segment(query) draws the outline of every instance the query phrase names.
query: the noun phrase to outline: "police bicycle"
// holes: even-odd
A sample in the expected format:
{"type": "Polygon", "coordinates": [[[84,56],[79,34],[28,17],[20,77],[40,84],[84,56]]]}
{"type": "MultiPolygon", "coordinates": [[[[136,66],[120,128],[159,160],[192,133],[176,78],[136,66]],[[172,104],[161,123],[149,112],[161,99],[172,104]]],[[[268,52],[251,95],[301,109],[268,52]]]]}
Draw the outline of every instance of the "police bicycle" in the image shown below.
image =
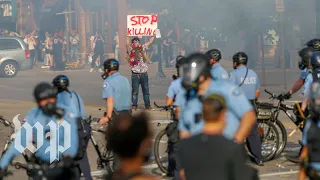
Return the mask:
{"type": "MultiPolygon", "coordinates": [[[[26,170],[30,180],[34,179],[31,177],[38,177],[35,179],[40,179],[44,180],[48,179],[46,177],[50,176],[50,173],[55,173],[50,170],[57,168],[60,168],[69,172],[70,168],[77,168],[78,164],[76,162],[72,161],[67,163],[63,160],[49,164],[42,164],[40,165],[35,163],[31,163],[25,164],[18,162],[11,163],[11,166],[14,166],[16,170],[17,169],[22,169],[26,170]]],[[[12,172],[8,171],[7,170],[7,175],[12,175],[12,172]]],[[[71,172],[70,170],[70,173],[77,173],[75,172],[71,172]]]]}
{"type": "MultiPolygon", "coordinates": [[[[15,137],[14,126],[15,125],[11,122],[10,122],[2,117],[1,115],[0,118],[0,123],[4,125],[5,127],[9,127],[10,129],[10,134],[8,138],[5,142],[3,150],[1,154],[1,158],[5,152],[6,152],[9,147],[11,143],[11,141],[12,143],[15,137]]],[[[22,154],[24,159],[25,159],[26,162],[30,162],[30,159],[28,155],[24,152],[22,154]]]]}
{"type": "MultiPolygon", "coordinates": [[[[168,139],[166,128],[164,128],[157,134],[155,139],[154,142],[153,148],[155,159],[156,162],[159,168],[163,173],[167,173],[168,153],[168,143],[169,137],[168,139]],[[163,151],[164,149],[164,153],[160,153],[163,151]]],[[[167,124],[167,125],[174,122],[175,117],[175,113],[176,107],[174,106],[158,106],[155,101],[154,103],[155,107],[159,108],[161,112],[162,111],[164,110],[166,111],[170,111],[170,120],[156,120],[152,122],[155,123],[157,124],[157,127],[159,127],[163,124],[167,124]]]]}
{"type": "MultiPolygon", "coordinates": [[[[277,130],[275,126],[271,123],[267,121],[258,121],[258,131],[262,144],[261,142],[261,147],[262,159],[264,162],[273,159],[276,154],[279,144],[279,135],[277,130]],[[269,143],[270,139],[276,143],[273,145],[269,145],[269,143]],[[271,139],[269,136],[271,131],[273,135],[271,139]]],[[[167,173],[168,151],[168,139],[169,139],[167,135],[166,129],[162,129],[157,135],[155,139],[154,146],[154,150],[155,160],[158,166],[161,171],[162,172],[166,174],[167,173]],[[160,151],[162,150],[165,149],[165,152],[161,154],[160,151]]],[[[154,121],[154,123],[157,123],[157,126],[161,126],[161,124],[169,124],[173,122],[174,122],[175,116],[175,107],[161,106],[159,106],[155,103],[154,102],[155,107],[160,108],[160,111],[170,111],[170,120],[162,120],[154,121]]],[[[247,151],[248,155],[252,157],[254,157],[253,156],[248,149],[247,144],[246,142],[247,151]]]]}
{"type": "MultiPolygon", "coordinates": [[[[97,161],[97,169],[99,170],[91,172],[92,177],[106,178],[107,177],[112,173],[114,172],[114,168],[115,166],[113,152],[107,148],[102,152],[98,143],[95,139],[93,133],[100,133],[104,136],[106,132],[100,129],[96,129],[92,128],[90,141],[91,141],[96,152],[98,156],[97,161]]],[[[86,123],[89,123],[91,127],[95,126],[94,125],[93,123],[99,123],[100,118],[89,116],[86,123]]]]}
{"type": "MultiPolygon", "coordinates": [[[[275,106],[273,103],[259,103],[257,104],[258,116],[258,120],[259,122],[264,121],[268,121],[272,123],[277,129],[278,130],[281,137],[279,144],[279,146],[275,157],[280,155],[284,150],[286,146],[288,137],[287,134],[285,127],[279,118],[279,115],[280,111],[284,112],[287,116],[297,127],[302,133],[303,129],[304,120],[303,116],[304,116],[301,110],[301,102],[295,103],[295,105],[290,105],[283,103],[285,100],[281,94],[280,95],[276,95],[272,93],[265,89],[265,92],[270,95],[270,99],[273,101],[274,100],[278,100],[278,102],[275,106]],[[294,115],[293,115],[288,111],[293,111],[294,115]]],[[[290,133],[289,138],[296,131],[295,129],[294,131],[290,133]]],[[[269,136],[273,136],[275,135],[269,134],[269,136]]]]}

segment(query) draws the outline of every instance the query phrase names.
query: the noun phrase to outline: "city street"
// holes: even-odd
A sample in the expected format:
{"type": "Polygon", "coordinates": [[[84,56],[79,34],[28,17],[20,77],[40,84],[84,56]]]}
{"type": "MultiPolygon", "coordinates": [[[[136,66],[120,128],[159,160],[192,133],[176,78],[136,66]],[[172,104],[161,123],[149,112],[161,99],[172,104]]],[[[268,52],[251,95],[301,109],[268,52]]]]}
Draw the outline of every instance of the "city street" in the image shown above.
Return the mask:
{"type": "MultiPolygon", "coordinates": [[[[85,103],[87,113],[96,116],[102,115],[98,108],[104,108],[104,102],[101,98],[101,92],[102,84],[101,73],[93,72],[89,74],[89,69],[75,70],[70,70],[62,72],[53,72],[46,69],[34,68],[36,69],[19,72],[18,76],[10,79],[0,78],[0,115],[11,121],[15,115],[20,114],[20,120],[24,117],[27,111],[34,106],[32,94],[34,86],[41,81],[46,81],[51,82],[55,76],[62,73],[68,76],[70,80],[70,86],[81,95],[85,103]]],[[[285,156],[289,154],[293,154],[297,153],[299,149],[298,142],[301,138],[301,133],[297,132],[293,137],[289,138],[286,150],[280,157],[272,161],[265,163],[265,167],[258,167],[262,180],[276,180],[297,179],[297,174],[298,166],[287,161],[285,156]]],[[[149,70],[149,84],[152,104],[155,100],[160,105],[164,104],[167,89],[171,81],[172,74],[175,73],[175,69],[163,69],[168,78],[163,80],[158,80],[155,76],[157,68],[157,64],[151,64],[149,70]]],[[[271,69],[266,69],[266,85],[260,89],[266,89],[277,94],[288,91],[284,89],[284,74],[283,70],[271,69]]],[[[288,70],[286,75],[287,79],[288,89],[293,84],[299,75],[299,71],[293,70],[288,70]]],[[[168,119],[168,113],[157,110],[150,112],[153,120],[161,120],[168,119]]],[[[282,113],[279,117],[287,129],[289,134],[295,127],[293,123],[282,113]]],[[[91,144],[88,151],[92,170],[96,170],[96,153],[91,144]]],[[[145,165],[145,170],[150,173],[160,176],[161,174],[156,165],[153,161],[145,165]]],[[[0,147],[2,147],[10,131],[6,128],[0,125],[0,134],[1,136],[0,147]]],[[[19,170],[19,173],[14,173],[14,175],[7,179],[26,179],[25,172],[19,170]]],[[[121,73],[126,75],[130,80],[130,71],[127,64],[120,67],[121,73]]],[[[157,123],[153,123],[154,133],[156,134],[165,127],[165,125],[157,126],[157,123]]],[[[268,95],[262,91],[260,101],[268,101],[268,95]]],[[[141,93],[140,94],[139,101],[140,109],[144,109],[141,93]]],[[[300,99],[297,94],[288,102],[292,104],[296,100],[300,99]]],[[[258,75],[261,77],[261,71],[257,70],[258,75]]],[[[231,67],[227,66],[227,70],[231,72],[231,67]]],[[[21,158],[15,160],[18,160],[23,162],[21,158]]],[[[165,145],[161,148],[165,149],[165,145]]]]}

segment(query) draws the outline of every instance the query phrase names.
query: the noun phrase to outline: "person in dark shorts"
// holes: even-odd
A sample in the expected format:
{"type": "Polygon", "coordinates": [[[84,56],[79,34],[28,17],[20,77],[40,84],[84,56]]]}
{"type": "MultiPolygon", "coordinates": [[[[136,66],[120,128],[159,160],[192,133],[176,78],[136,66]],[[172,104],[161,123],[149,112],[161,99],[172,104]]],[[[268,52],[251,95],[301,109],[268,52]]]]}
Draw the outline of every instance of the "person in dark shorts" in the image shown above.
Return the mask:
{"type": "Polygon", "coordinates": [[[214,179],[221,180],[254,180],[259,179],[256,170],[245,164],[245,161],[247,156],[243,145],[237,144],[237,143],[227,139],[222,135],[226,122],[225,118],[226,114],[226,107],[227,105],[225,99],[221,96],[217,94],[212,94],[203,100],[203,108],[202,113],[205,123],[203,132],[187,139],[182,139],[178,144],[177,161],[181,169],[180,173],[181,179],[194,180],[210,180],[214,179]]]}
{"type": "Polygon", "coordinates": [[[151,130],[149,126],[149,117],[145,113],[141,113],[134,116],[132,116],[129,114],[121,114],[115,117],[115,119],[108,128],[106,137],[108,137],[107,142],[108,145],[115,154],[119,157],[120,161],[120,165],[119,169],[112,174],[112,180],[136,180],[140,179],[147,180],[158,180],[158,178],[152,176],[144,173],[142,169],[143,164],[148,161],[151,155],[152,138],[152,134],[151,130]]]}

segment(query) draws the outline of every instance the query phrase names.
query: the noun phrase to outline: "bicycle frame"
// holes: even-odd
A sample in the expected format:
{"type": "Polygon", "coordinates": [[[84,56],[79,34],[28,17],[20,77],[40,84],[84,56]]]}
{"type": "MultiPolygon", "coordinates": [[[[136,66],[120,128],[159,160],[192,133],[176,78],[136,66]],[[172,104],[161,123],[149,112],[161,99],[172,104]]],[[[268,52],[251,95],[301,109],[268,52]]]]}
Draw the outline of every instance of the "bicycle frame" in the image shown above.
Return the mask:
{"type": "Polygon", "coordinates": [[[294,108],[294,107],[290,105],[283,104],[282,101],[279,101],[277,106],[273,107],[276,108],[276,113],[274,117],[274,121],[278,119],[280,111],[283,111],[292,122],[294,123],[296,122],[296,118],[288,112],[295,109],[294,108]]]}

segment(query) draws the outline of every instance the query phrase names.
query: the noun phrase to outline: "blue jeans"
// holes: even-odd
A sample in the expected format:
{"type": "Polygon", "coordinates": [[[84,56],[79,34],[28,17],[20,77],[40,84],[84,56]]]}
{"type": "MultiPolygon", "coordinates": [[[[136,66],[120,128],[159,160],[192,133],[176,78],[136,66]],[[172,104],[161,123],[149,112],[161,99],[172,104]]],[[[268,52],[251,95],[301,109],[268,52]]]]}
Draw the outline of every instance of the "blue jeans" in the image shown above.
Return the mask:
{"type": "Polygon", "coordinates": [[[77,56],[79,48],[79,46],[72,46],[71,48],[70,57],[70,61],[74,61],[77,60],[77,56]]]}
{"type": "Polygon", "coordinates": [[[30,69],[32,69],[34,64],[35,64],[35,59],[36,53],[35,49],[31,49],[33,50],[30,50],[30,69]]]}
{"type": "Polygon", "coordinates": [[[150,98],[148,80],[148,74],[147,72],[145,73],[132,73],[132,106],[138,107],[137,103],[138,103],[139,85],[141,84],[142,91],[143,95],[144,105],[145,103],[145,108],[149,108],[150,106],[150,98]]]}

